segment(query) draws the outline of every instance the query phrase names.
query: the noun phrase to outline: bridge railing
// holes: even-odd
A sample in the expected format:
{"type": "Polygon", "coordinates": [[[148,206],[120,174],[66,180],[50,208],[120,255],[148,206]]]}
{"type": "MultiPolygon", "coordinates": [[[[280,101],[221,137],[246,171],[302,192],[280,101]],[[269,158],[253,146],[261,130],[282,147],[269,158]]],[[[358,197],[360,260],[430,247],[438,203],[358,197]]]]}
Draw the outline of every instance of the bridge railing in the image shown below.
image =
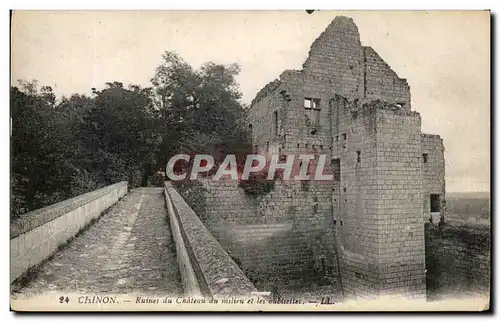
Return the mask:
{"type": "Polygon", "coordinates": [[[251,296],[251,292],[258,291],[233,260],[206,228],[195,213],[169,182],[165,182],[165,199],[177,253],[183,286],[187,296],[220,297],[240,297],[251,296]]]}
{"type": "Polygon", "coordinates": [[[126,194],[128,190],[128,183],[124,181],[42,208],[25,214],[11,222],[10,229],[10,252],[11,258],[10,279],[11,283],[32,267],[38,264],[55,252],[59,247],[73,237],[93,219],[97,217],[126,194]]]}

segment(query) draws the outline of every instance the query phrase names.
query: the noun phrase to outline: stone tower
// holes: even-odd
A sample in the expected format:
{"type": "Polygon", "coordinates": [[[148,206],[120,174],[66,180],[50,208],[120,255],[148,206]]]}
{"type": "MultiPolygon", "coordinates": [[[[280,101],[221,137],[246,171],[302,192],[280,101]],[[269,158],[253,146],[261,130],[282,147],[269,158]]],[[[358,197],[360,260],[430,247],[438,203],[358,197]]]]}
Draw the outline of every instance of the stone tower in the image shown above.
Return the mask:
{"type": "Polygon", "coordinates": [[[361,44],[358,29],[350,17],[337,17],[313,43],[302,70],[285,70],[278,79],[265,86],[255,97],[248,112],[248,125],[252,132],[252,140],[256,150],[282,154],[328,154],[326,171],[335,174],[332,182],[311,182],[311,189],[318,188],[329,191],[319,200],[321,208],[328,208],[331,225],[335,239],[341,282],[345,294],[358,298],[370,298],[393,295],[405,298],[424,299],[426,294],[424,223],[432,215],[438,219],[445,209],[444,152],[442,139],[437,135],[430,135],[421,133],[421,119],[419,113],[411,110],[410,88],[405,78],[400,78],[374,50],[361,44]]]}

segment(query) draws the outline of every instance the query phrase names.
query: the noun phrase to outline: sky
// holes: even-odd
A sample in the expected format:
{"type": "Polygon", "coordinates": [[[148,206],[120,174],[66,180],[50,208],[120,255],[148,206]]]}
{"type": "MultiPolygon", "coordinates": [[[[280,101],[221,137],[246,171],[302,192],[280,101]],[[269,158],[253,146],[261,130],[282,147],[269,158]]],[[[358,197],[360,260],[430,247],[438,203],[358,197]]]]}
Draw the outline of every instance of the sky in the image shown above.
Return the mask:
{"type": "Polygon", "coordinates": [[[362,44],[374,48],[401,78],[406,78],[411,88],[412,108],[422,115],[422,132],[441,135],[444,141],[446,164],[446,188],[448,192],[475,191],[489,191],[490,179],[490,12],[478,11],[342,11],[318,11],[308,14],[304,11],[17,11],[13,13],[11,43],[11,79],[14,84],[17,79],[37,79],[40,85],[51,85],[58,96],[79,93],[90,94],[92,87],[102,88],[106,82],[119,81],[125,84],[149,85],[155,69],[161,62],[161,54],[165,51],[174,51],[195,68],[208,61],[227,64],[237,62],[242,70],[237,79],[243,94],[243,102],[249,103],[260,89],[286,69],[301,69],[312,43],[337,15],[351,16],[359,29],[362,44]]]}

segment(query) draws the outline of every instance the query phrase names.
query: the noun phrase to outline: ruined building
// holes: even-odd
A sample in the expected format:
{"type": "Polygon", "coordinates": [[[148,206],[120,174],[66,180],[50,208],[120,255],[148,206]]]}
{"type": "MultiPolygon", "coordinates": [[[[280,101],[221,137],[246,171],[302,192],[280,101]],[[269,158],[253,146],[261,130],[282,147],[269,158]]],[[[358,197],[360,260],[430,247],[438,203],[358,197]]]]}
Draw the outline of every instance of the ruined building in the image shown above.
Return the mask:
{"type": "Polygon", "coordinates": [[[248,126],[252,133],[253,144],[256,150],[282,154],[328,154],[326,171],[335,174],[332,182],[311,182],[307,188],[302,187],[293,197],[304,197],[304,207],[297,210],[297,216],[309,217],[308,225],[332,230],[334,245],[329,250],[336,252],[339,274],[344,291],[357,297],[369,296],[396,295],[412,298],[425,298],[425,255],[424,222],[432,216],[436,224],[445,211],[444,147],[442,139],[437,135],[421,133],[421,118],[418,112],[412,111],[410,89],[406,79],[400,78],[373,48],[361,44],[358,29],[350,17],[337,17],[313,43],[302,70],[286,70],[275,80],[265,86],[255,97],[248,112],[248,126]]]}

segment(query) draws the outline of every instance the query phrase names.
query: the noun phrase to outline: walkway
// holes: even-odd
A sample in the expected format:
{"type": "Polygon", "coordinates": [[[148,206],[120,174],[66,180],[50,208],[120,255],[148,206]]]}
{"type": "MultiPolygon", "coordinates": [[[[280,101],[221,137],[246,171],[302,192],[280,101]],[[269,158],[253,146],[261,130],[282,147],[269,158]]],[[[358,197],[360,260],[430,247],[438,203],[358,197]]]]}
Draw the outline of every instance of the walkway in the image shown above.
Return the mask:
{"type": "Polygon", "coordinates": [[[56,253],[52,259],[41,266],[36,276],[22,289],[13,289],[13,296],[21,296],[45,293],[49,291],[100,294],[117,293],[115,294],[138,293],[153,295],[174,295],[181,294],[182,290],[174,245],[165,208],[162,188],[139,188],[133,190],[114,206],[93,225],[75,238],[68,246],[56,253]]]}

